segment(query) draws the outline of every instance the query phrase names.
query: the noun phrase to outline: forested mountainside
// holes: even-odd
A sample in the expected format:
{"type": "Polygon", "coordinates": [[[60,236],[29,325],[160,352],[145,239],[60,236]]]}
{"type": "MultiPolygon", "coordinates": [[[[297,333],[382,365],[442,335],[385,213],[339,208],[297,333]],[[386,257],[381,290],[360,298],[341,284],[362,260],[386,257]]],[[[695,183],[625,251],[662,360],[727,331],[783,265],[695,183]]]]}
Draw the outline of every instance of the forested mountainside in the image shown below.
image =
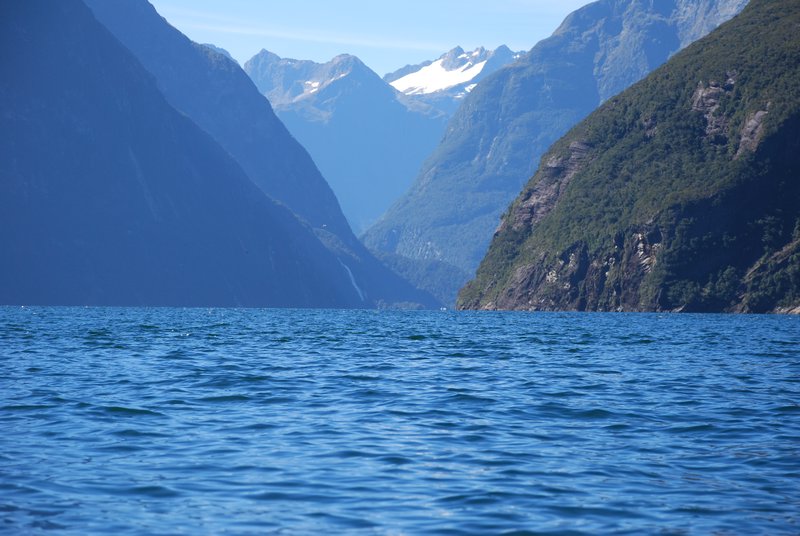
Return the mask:
{"type": "Polygon", "coordinates": [[[556,143],[543,158],[541,166],[506,213],[475,278],[459,295],[460,308],[557,310],[800,312],[800,32],[800,3],[792,0],[753,0],[738,17],[679,54],[639,84],[607,102],[556,143]]]}

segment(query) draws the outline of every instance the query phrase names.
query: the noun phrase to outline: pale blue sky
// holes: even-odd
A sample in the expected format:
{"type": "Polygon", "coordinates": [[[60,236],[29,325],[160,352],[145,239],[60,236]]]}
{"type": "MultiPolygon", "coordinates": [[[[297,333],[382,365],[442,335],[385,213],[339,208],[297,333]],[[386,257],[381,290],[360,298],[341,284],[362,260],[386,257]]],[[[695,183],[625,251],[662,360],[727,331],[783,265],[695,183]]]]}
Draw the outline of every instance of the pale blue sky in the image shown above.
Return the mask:
{"type": "Polygon", "coordinates": [[[514,50],[528,50],[540,40],[550,35],[568,14],[591,0],[411,0],[387,2],[383,0],[280,0],[150,0],[162,16],[195,41],[212,43],[227,49],[241,64],[264,47],[284,57],[325,61],[340,53],[353,53],[381,75],[408,64],[433,59],[456,45],[469,49],[484,46],[491,49],[505,43],[514,50]]]}

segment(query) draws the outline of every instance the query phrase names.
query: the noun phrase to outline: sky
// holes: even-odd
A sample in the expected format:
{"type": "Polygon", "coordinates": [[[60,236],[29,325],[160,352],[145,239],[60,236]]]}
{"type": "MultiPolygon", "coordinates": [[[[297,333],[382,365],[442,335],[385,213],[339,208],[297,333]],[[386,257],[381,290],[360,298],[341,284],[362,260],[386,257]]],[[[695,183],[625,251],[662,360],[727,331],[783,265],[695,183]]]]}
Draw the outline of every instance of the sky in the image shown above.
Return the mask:
{"type": "Polygon", "coordinates": [[[469,50],[482,46],[493,49],[504,43],[513,50],[529,50],[540,40],[550,35],[567,15],[591,0],[409,0],[401,1],[359,0],[149,0],[162,16],[194,41],[213,44],[226,49],[242,64],[263,48],[286,58],[307,59],[323,63],[342,52],[356,55],[381,76],[404,66],[436,58],[457,45],[469,50]]]}

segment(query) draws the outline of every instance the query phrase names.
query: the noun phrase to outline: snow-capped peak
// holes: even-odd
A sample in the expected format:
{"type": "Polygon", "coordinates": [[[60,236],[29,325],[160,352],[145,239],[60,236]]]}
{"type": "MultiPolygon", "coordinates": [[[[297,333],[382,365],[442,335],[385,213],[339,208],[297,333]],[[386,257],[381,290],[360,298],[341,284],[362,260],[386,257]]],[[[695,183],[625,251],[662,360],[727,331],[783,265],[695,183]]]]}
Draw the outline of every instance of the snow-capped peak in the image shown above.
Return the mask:
{"type": "Polygon", "coordinates": [[[444,90],[470,81],[479,74],[485,65],[485,61],[477,63],[469,62],[461,68],[449,70],[443,65],[444,60],[440,59],[418,71],[391,83],[396,89],[408,95],[426,94],[444,90]]]}
{"type": "Polygon", "coordinates": [[[488,51],[484,48],[480,47],[470,52],[466,52],[460,47],[456,47],[432,62],[426,62],[415,67],[408,66],[385,78],[397,90],[407,95],[423,95],[446,90],[457,86],[468,85],[480,76],[487,64],[497,54],[505,56],[507,52],[510,58],[502,60],[503,64],[512,61],[517,57],[505,47],[501,47],[494,51],[488,51]]]}

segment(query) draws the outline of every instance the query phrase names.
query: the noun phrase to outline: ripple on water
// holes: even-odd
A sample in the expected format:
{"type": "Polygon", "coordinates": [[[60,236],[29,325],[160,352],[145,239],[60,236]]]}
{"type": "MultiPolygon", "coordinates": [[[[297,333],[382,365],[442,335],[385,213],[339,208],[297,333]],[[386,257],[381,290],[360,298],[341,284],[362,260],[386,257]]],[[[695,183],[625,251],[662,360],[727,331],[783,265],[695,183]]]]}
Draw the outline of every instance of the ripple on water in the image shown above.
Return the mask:
{"type": "Polygon", "coordinates": [[[800,327],[796,318],[677,315],[627,315],[269,310],[0,308],[0,424],[0,530],[23,534],[53,531],[75,534],[322,532],[469,534],[724,533],[798,534],[800,410],[800,327]]]}
{"type": "Polygon", "coordinates": [[[163,417],[166,415],[160,412],[146,409],[117,406],[102,406],[100,409],[107,413],[118,416],[122,416],[141,417],[145,416],[150,417],[163,417]]]}

